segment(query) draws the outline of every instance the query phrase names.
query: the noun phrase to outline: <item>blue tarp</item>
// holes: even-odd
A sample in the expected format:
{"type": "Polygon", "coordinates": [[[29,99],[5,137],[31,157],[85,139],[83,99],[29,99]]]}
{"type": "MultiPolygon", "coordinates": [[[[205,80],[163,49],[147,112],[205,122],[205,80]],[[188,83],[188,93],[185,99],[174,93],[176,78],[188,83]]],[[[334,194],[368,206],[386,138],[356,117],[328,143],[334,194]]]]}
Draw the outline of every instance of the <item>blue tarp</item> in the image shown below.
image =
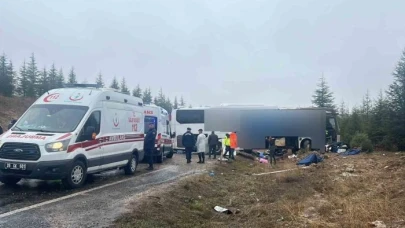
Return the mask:
{"type": "Polygon", "coordinates": [[[317,163],[322,161],[323,159],[321,157],[316,154],[311,154],[309,155],[303,159],[298,162],[297,165],[304,165],[308,166],[313,163],[317,163]]]}
{"type": "Polygon", "coordinates": [[[362,151],[359,149],[351,149],[345,152],[339,154],[345,156],[352,155],[356,155],[360,153],[362,151]]]}

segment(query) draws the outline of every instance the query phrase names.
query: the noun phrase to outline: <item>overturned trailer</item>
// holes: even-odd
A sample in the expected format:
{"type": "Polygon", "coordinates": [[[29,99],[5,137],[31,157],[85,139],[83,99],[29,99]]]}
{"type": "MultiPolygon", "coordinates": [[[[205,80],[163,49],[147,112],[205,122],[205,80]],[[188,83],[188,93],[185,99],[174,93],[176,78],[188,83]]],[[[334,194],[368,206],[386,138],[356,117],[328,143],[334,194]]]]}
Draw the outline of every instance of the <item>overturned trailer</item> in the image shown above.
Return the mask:
{"type": "Polygon", "coordinates": [[[270,136],[274,138],[283,138],[285,143],[283,147],[296,151],[302,148],[315,149],[325,151],[325,144],[328,142],[335,142],[339,140],[338,127],[336,120],[336,116],[329,110],[314,108],[282,109],[273,107],[261,106],[225,106],[221,107],[215,107],[205,110],[204,122],[206,131],[214,131],[229,132],[236,131],[238,135],[238,146],[246,150],[267,148],[266,139],[270,136]]]}

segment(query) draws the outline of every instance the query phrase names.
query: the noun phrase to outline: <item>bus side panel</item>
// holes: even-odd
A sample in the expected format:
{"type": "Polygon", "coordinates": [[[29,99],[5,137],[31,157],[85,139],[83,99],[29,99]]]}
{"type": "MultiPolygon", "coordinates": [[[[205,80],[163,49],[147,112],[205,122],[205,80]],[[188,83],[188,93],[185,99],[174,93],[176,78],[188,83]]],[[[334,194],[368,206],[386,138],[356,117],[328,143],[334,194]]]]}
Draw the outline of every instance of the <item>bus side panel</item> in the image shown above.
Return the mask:
{"type": "Polygon", "coordinates": [[[308,136],[312,138],[312,147],[323,151],[325,142],[326,115],[325,111],[319,110],[288,110],[266,109],[257,109],[253,110],[243,109],[211,109],[206,111],[205,120],[206,130],[227,131],[238,131],[238,143],[241,148],[249,149],[256,148],[263,148],[265,145],[265,136],[285,136],[289,137],[308,136]]]}

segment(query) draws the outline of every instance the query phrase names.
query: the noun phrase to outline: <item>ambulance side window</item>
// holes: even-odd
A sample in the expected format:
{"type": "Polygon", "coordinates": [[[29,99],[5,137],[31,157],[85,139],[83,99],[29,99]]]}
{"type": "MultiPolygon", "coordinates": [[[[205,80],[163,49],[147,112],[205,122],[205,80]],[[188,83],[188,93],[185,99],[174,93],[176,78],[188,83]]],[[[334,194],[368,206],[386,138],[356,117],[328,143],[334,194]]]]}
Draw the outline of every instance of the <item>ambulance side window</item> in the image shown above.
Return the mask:
{"type": "Polygon", "coordinates": [[[97,136],[100,132],[101,112],[99,111],[94,111],[89,117],[83,127],[78,138],[77,137],[77,142],[81,142],[91,140],[93,139],[92,136],[94,132],[97,136]]]}

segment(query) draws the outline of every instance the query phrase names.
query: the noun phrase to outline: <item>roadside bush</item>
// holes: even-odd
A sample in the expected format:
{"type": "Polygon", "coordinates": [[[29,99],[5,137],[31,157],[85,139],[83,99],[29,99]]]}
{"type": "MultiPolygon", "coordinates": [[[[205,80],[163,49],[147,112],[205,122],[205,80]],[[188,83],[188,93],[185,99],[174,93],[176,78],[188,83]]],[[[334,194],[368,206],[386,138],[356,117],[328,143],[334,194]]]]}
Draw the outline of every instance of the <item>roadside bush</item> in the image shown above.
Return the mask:
{"type": "Polygon", "coordinates": [[[363,133],[356,133],[353,137],[350,144],[353,147],[361,147],[362,149],[362,151],[368,152],[372,152],[374,148],[373,149],[373,145],[370,139],[369,139],[367,134],[363,133]]]}
{"type": "Polygon", "coordinates": [[[398,148],[394,143],[392,138],[388,136],[384,136],[383,140],[382,140],[381,144],[384,149],[388,151],[394,152],[398,151],[398,148]]]}

